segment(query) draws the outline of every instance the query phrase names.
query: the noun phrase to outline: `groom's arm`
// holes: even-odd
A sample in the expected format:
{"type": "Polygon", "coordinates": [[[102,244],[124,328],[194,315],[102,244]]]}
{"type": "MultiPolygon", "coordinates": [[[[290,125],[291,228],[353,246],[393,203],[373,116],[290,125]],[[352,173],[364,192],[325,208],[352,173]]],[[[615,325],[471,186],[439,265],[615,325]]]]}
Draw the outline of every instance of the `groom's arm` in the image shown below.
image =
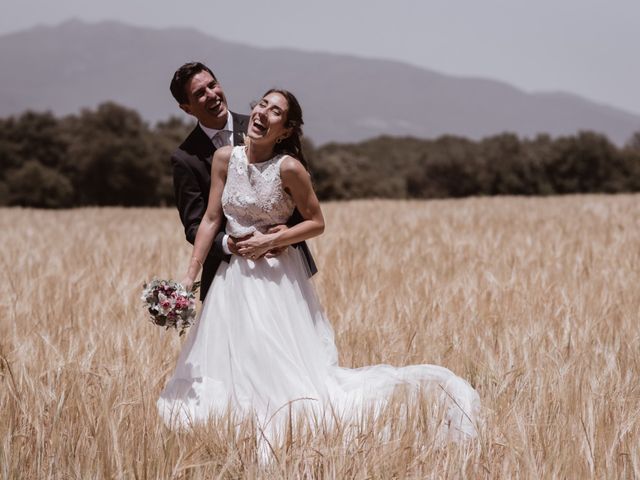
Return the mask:
{"type": "MultiPolygon", "coordinates": [[[[206,205],[200,182],[198,180],[197,174],[185,159],[174,153],[171,158],[173,174],[173,179],[176,205],[183,225],[187,241],[193,244],[195,239],[198,228],[206,209],[206,205]]],[[[222,229],[217,235],[215,239],[209,255],[217,256],[226,261],[230,258],[223,249],[222,242],[225,235],[222,229]]]]}
{"type": "MultiPolygon", "coordinates": [[[[295,247],[299,248],[302,252],[307,264],[308,269],[308,273],[310,277],[317,273],[317,267],[314,259],[308,246],[305,241],[294,244],[295,247]]],[[[287,223],[287,227],[291,227],[303,221],[304,219],[300,213],[297,208],[296,208],[287,223]]]]}

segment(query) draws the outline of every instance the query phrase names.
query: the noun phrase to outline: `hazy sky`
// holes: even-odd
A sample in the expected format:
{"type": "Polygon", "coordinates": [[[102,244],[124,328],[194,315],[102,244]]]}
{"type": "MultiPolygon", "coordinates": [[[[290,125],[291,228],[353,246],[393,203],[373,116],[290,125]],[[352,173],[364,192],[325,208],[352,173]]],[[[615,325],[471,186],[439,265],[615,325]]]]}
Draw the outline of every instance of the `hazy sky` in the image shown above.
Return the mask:
{"type": "Polygon", "coordinates": [[[397,59],[445,73],[502,80],[528,91],[567,91],[640,114],[640,0],[460,0],[325,0],[310,2],[299,0],[186,0],[182,2],[127,0],[3,0],[0,21],[0,33],[8,33],[40,24],[56,24],[71,18],[95,21],[110,19],[137,25],[158,27],[177,26],[193,27],[220,38],[258,46],[283,46],[309,50],[346,53],[364,56],[397,59]]]}

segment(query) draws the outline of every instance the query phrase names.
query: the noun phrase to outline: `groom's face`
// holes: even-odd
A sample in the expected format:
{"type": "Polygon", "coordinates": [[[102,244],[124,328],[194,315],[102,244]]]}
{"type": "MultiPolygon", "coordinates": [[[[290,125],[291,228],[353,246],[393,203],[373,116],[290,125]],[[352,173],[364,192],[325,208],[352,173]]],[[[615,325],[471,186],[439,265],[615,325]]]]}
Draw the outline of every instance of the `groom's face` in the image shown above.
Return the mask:
{"type": "Polygon", "coordinates": [[[212,75],[204,70],[194,75],[185,86],[188,99],[188,103],[179,105],[185,112],[197,118],[200,123],[209,128],[222,129],[226,125],[228,113],[228,109],[225,95],[220,85],[212,75]]]}

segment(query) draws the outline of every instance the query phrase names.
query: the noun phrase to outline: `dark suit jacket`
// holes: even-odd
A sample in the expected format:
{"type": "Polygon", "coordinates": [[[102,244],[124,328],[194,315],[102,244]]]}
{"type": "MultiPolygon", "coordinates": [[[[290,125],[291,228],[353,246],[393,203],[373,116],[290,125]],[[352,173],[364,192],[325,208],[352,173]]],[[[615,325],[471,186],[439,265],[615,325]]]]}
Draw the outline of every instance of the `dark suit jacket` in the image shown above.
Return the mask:
{"type": "MultiPolygon", "coordinates": [[[[193,244],[195,240],[198,227],[207,207],[211,180],[211,168],[212,156],[216,149],[211,140],[200,127],[196,126],[190,134],[172,155],[171,159],[176,203],[185,232],[186,239],[193,244]]],[[[223,252],[222,245],[222,239],[224,235],[224,223],[204,263],[201,277],[200,298],[204,299],[219,266],[222,261],[228,262],[230,257],[223,252]]],[[[232,113],[234,124],[233,145],[243,145],[242,134],[246,132],[248,124],[248,116],[232,113]]],[[[302,242],[295,247],[301,248],[307,261],[310,276],[316,273],[317,269],[306,243],[302,242]]],[[[296,209],[288,223],[290,226],[299,223],[303,219],[296,209]]]]}

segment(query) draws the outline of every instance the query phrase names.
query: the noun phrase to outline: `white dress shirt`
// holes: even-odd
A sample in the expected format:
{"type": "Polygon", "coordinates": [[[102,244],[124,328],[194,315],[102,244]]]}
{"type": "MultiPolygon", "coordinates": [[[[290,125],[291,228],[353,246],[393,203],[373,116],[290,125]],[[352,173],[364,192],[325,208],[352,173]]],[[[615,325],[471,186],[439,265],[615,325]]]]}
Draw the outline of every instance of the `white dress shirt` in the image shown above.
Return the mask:
{"type": "Polygon", "coordinates": [[[233,118],[231,112],[228,112],[227,121],[224,127],[220,130],[207,127],[200,123],[199,122],[199,126],[212,141],[217,149],[221,146],[215,144],[215,138],[219,133],[224,132],[228,137],[224,139],[224,143],[221,145],[233,145],[233,118]]]}

